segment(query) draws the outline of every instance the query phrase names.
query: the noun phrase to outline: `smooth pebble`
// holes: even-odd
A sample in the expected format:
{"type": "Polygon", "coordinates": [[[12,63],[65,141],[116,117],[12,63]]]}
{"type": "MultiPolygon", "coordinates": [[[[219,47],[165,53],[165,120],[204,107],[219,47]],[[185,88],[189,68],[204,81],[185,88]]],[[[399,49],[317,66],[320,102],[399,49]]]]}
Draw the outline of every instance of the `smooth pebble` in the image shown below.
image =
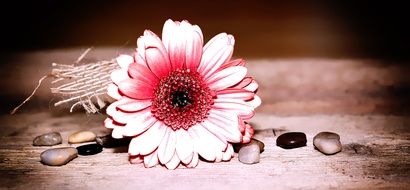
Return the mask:
{"type": "Polygon", "coordinates": [[[341,151],[342,149],[342,145],[340,141],[340,137],[338,134],[331,132],[319,132],[313,139],[313,144],[318,150],[324,154],[329,155],[335,154],[341,151]]]}
{"type": "Polygon", "coordinates": [[[68,142],[73,144],[76,143],[81,143],[86,142],[95,141],[96,138],[96,134],[91,131],[79,131],[74,133],[69,136],[68,142]]]}
{"type": "Polygon", "coordinates": [[[239,143],[233,144],[234,152],[238,153],[241,147],[246,146],[251,144],[255,144],[258,145],[261,153],[264,151],[265,144],[262,141],[252,138],[250,142],[246,144],[241,144],[239,143]]]}
{"type": "Polygon", "coordinates": [[[60,134],[61,133],[55,132],[51,132],[53,133],[49,133],[38,136],[33,140],[33,145],[36,146],[51,146],[59,144],[63,143],[62,142],[62,138],[60,134]]]}
{"type": "Polygon", "coordinates": [[[90,155],[94,155],[99,153],[102,152],[103,148],[101,145],[94,143],[92,144],[83,145],[78,147],[77,146],[78,154],[81,155],[86,156],[90,155]]]}
{"type": "Polygon", "coordinates": [[[285,133],[279,136],[276,141],[277,146],[278,146],[285,149],[290,149],[297,148],[301,147],[306,146],[307,141],[306,136],[304,133],[300,132],[287,132],[289,133],[285,133]]]}
{"type": "Polygon", "coordinates": [[[256,144],[249,144],[241,147],[239,151],[238,156],[239,161],[245,164],[254,164],[259,163],[260,159],[260,149],[258,145],[256,144]]]}
{"type": "Polygon", "coordinates": [[[45,151],[41,153],[40,157],[43,164],[51,166],[59,166],[67,164],[70,161],[78,156],[78,153],[76,148],[70,147],[65,147],[63,148],[57,148],[45,150],[45,151]]]}

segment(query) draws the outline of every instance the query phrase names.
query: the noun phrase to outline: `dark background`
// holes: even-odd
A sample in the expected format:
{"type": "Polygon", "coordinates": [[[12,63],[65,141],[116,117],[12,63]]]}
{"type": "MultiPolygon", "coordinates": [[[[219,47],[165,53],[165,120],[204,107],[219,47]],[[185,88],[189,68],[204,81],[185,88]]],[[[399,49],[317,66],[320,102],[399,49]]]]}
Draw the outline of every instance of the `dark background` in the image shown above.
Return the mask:
{"type": "Polygon", "coordinates": [[[359,58],[389,59],[401,61],[408,60],[409,40],[409,6],[405,5],[405,1],[290,1],[283,2],[264,0],[239,0],[217,1],[194,0],[178,1],[91,1],[18,1],[1,5],[1,21],[2,25],[1,46],[3,56],[16,52],[62,48],[98,46],[108,46],[133,47],[138,36],[147,28],[160,35],[163,23],[169,18],[176,20],[186,19],[202,28],[206,41],[219,32],[227,32],[233,34],[237,40],[235,48],[235,55],[249,57],[267,57],[271,58],[304,57],[359,58]]]}

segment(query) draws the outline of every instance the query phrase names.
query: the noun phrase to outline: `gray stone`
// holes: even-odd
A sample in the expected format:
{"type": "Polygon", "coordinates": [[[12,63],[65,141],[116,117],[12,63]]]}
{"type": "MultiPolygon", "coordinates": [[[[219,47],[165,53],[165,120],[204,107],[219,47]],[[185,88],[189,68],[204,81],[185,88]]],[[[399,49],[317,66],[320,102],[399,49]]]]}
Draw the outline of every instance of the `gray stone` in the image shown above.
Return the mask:
{"type": "Polygon", "coordinates": [[[80,143],[94,141],[96,140],[96,134],[91,131],[80,131],[75,133],[74,133],[69,136],[68,142],[72,144],[76,143],[80,143]]]}
{"type": "Polygon", "coordinates": [[[67,164],[70,161],[78,156],[77,149],[72,147],[64,147],[66,148],[61,148],[49,149],[41,153],[40,157],[43,164],[51,166],[59,166],[67,164]]]}
{"type": "Polygon", "coordinates": [[[252,164],[259,163],[260,159],[260,149],[258,145],[256,144],[247,144],[249,145],[242,146],[239,151],[238,155],[239,161],[245,164],[252,164]]]}
{"type": "Polygon", "coordinates": [[[259,146],[260,152],[261,154],[264,150],[265,144],[261,141],[254,138],[252,138],[250,142],[246,144],[238,143],[233,144],[234,152],[237,153],[238,153],[240,149],[244,146],[246,146],[252,144],[257,144],[259,146]]]}
{"type": "Polygon", "coordinates": [[[342,149],[342,145],[340,141],[340,137],[338,134],[331,132],[319,132],[313,139],[313,144],[318,150],[324,154],[329,155],[335,154],[341,151],[342,149]]]}
{"type": "Polygon", "coordinates": [[[33,140],[33,145],[36,146],[51,146],[59,144],[63,143],[62,142],[62,138],[60,134],[61,133],[55,132],[51,132],[53,133],[49,133],[38,136],[33,140]]]}

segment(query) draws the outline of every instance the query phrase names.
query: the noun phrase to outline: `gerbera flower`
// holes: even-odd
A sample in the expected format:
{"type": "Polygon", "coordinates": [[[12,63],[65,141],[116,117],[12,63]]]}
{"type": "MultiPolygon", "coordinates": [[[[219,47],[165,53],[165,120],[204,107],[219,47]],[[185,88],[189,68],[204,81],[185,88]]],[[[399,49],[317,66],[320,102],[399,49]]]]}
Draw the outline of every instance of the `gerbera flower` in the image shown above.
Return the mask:
{"type": "Polygon", "coordinates": [[[152,167],[158,164],[164,165],[169,169],[174,169],[181,164],[187,167],[194,167],[198,165],[199,156],[206,160],[218,162],[230,160],[234,155],[232,143],[248,143],[253,133],[253,127],[245,122],[253,117],[255,108],[260,105],[261,101],[259,97],[255,95],[258,85],[255,80],[247,76],[244,59],[231,60],[235,41],[233,36],[225,33],[218,34],[203,46],[203,37],[201,29],[196,25],[192,25],[186,21],[178,22],[167,20],[164,25],[162,35],[162,40],[155,34],[147,29],[137,41],[138,46],[134,55],[121,55],[116,59],[121,69],[114,71],[111,76],[113,83],[108,86],[108,94],[116,100],[107,109],[108,117],[105,121],[105,127],[113,129],[112,134],[113,138],[132,137],[129,147],[130,163],[144,163],[145,167],[152,167]]]}

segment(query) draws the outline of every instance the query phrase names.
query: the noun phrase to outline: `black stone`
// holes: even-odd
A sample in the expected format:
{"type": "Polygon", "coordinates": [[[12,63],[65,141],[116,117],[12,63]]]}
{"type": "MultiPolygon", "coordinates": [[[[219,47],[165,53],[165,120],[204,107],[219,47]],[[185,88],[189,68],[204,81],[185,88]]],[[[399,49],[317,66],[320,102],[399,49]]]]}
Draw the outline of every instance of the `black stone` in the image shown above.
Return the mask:
{"type": "Polygon", "coordinates": [[[101,145],[94,143],[95,144],[90,144],[84,145],[77,147],[78,153],[79,155],[83,155],[84,156],[97,154],[101,152],[102,152],[103,148],[101,145]]]}
{"type": "Polygon", "coordinates": [[[304,133],[300,132],[288,132],[290,133],[285,133],[279,136],[276,141],[277,146],[278,146],[285,149],[289,149],[301,147],[306,146],[307,141],[306,136],[304,133]]]}
{"type": "Polygon", "coordinates": [[[126,138],[116,139],[111,136],[111,135],[107,135],[105,136],[97,137],[96,140],[97,143],[105,148],[114,148],[119,147],[128,146],[131,140],[131,138],[126,138]]]}

